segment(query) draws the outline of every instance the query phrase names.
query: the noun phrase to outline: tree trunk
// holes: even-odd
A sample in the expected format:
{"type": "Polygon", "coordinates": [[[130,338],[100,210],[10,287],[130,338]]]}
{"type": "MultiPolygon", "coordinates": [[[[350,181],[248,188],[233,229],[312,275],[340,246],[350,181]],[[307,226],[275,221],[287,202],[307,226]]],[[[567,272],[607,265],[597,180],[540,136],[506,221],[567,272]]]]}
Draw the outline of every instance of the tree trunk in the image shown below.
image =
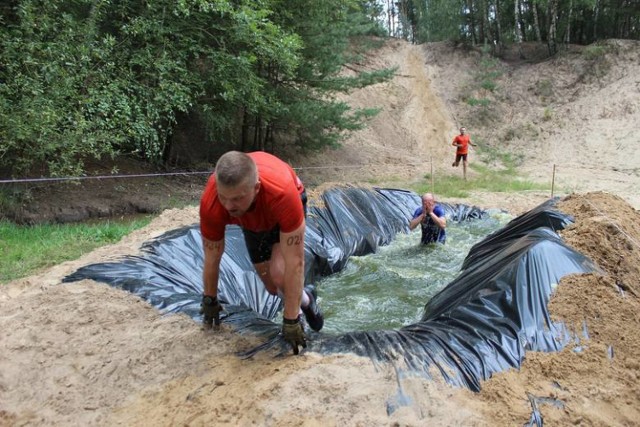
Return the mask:
{"type": "Polygon", "coordinates": [[[392,25],[392,4],[393,4],[392,0],[388,0],[387,3],[387,12],[388,26],[389,36],[393,36],[392,25]]]}
{"type": "Polygon", "coordinates": [[[548,45],[549,53],[552,56],[557,53],[557,40],[556,36],[557,22],[557,0],[549,0],[548,9],[549,22],[550,22],[547,41],[548,45]]]}
{"type": "Polygon", "coordinates": [[[265,129],[267,125],[262,119],[261,121],[258,134],[259,136],[258,140],[259,144],[258,145],[258,149],[261,151],[265,151],[266,147],[265,142],[265,129]]]}
{"type": "Polygon", "coordinates": [[[601,1],[597,0],[595,2],[594,8],[593,29],[593,40],[591,41],[595,41],[598,40],[597,27],[599,16],[600,6],[600,2],[601,1]]]}
{"type": "Polygon", "coordinates": [[[488,0],[481,0],[481,9],[480,11],[482,15],[481,26],[481,32],[480,37],[484,45],[488,44],[489,35],[488,12],[488,0]]]}
{"type": "Polygon", "coordinates": [[[390,31],[391,36],[394,37],[396,36],[395,19],[395,5],[393,0],[389,0],[388,4],[389,6],[390,31]]]}
{"type": "Polygon", "coordinates": [[[588,23],[587,16],[587,12],[586,8],[578,8],[578,12],[579,12],[581,16],[578,22],[580,24],[575,26],[573,37],[575,43],[579,44],[583,44],[583,45],[588,43],[587,38],[585,34],[585,28],[587,21],[588,23]]]}
{"type": "Polygon", "coordinates": [[[573,11],[573,0],[569,0],[569,9],[567,21],[567,27],[565,32],[564,43],[566,49],[568,49],[571,39],[571,34],[570,36],[571,30],[571,23],[573,11]]]}
{"type": "Polygon", "coordinates": [[[256,117],[254,123],[254,135],[252,147],[252,150],[259,150],[259,143],[260,135],[261,121],[259,117],[256,117]]]}
{"type": "Polygon", "coordinates": [[[525,23],[523,17],[523,1],[518,1],[517,13],[518,17],[516,20],[516,24],[519,25],[520,33],[523,42],[528,40],[525,23]]]}
{"type": "Polygon", "coordinates": [[[249,145],[249,122],[250,118],[247,111],[246,106],[243,110],[243,116],[241,128],[241,151],[246,152],[249,145]]]}
{"type": "Polygon", "coordinates": [[[622,28],[621,29],[621,38],[627,39],[632,38],[633,29],[632,24],[632,18],[631,11],[633,10],[633,6],[630,1],[623,1],[622,7],[627,11],[626,15],[624,19],[622,28]]]}
{"type": "Polygon", "coordinates": [[[479,43],[485,44],[485,38],[484,34],[485,30],[484,25],[485,25],[484,18],[484,0],[480,0],[478,9],[479,23],[478,21],[479,30],[478,35],[479,43]]]}
{"type": "Polygon", "coordinates": [[[270,153],[275,153],[275,141],[273,127],[270,123],[270,125],[268,125],[266,129],[265,142],[265,146],[269,146],[270,153]]]}
{"type": "Polygon", "coordinates": [[[468,13],[468,17],[469,29],[471,33],[472,43],[473,46],[477,45],[478,39],[477,41],[477,37],[476,30],[477,32],[475,16],[473,0],[467,0],[466,2],[468,13]]]}
{"type": "Polygon", "coordinates": [[[532,4],[534,23],[534,27],[536,36],[536,40],[540,43],[542,42],[541,32],[540,29],[538,11],[537,4],[534,0],[532,4]]]}
{"type": "Polygon", "coordinates": [[[519,58],[524,60],[524,55],[522,49],[522,35],[520,27],[520,13],[519,0],[515,0],[514,2],[515,32],[515,36],[518,49],[519,58]]]}
{"type": "Polygon", "coordinates": [[[609,32],[606,37],[610,37],[612,36],[616,38],[622,38],[622,32],[621,28],[622,26],[620,21],[622,17],[620,12],[624,5],[624,0],[617,3],[615,10],[615,16],[614,21],[613,30],[609,32]]]}
{"type": "Polygon", "coordinates": [[[501,28],[500,17],[499,0],[495,0],[495,16],[496,26],[495,43],[500,54],[502,53],[502,41],[501,37],[502,33],[501,28]]]}

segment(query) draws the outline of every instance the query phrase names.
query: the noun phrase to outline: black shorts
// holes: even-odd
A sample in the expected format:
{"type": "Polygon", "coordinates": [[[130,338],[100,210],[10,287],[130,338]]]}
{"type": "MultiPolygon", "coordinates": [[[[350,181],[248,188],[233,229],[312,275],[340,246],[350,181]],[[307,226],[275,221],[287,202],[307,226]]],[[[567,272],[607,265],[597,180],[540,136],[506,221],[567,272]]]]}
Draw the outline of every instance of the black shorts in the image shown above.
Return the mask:
{"type": "MultiPolygon", "coordinates": [[[[272,246],[280,241],[280,229],[278,224],[277,226],[270,230],[261,232],[254,232],[249,230],[243,229],[243,233],[247,249],[252,263],[255,264],[264,262],[270,260],[272,252],[272,246]]],[[[306,220],[307,208],[307,200],[306,189],[301,194],[301,199],[305,218],[306,220]]]]}
{"type": "Polygon", "coordinates": [[[457,154],[456,157],[455,162],[457,163],[462,159],[463,161],[467,161],[467,154],[457,154]]]}

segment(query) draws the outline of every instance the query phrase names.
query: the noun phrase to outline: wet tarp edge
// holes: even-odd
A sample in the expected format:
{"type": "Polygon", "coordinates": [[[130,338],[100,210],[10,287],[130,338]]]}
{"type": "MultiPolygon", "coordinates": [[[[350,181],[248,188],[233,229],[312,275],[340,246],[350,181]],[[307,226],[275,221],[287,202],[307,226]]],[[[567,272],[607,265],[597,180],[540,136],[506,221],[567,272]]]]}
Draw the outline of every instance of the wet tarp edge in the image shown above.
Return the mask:
{"type": "MultiPolygon", "coordinates": [[[[309,350],[325,353],[353,353],[369,357],[376,361],[400,364],[410,369],[426,372],[434,368],[453,384],[479,391],[481,382],[496,372],[520,365],[527,350],[555,351],[566,345],[571,338],[563,326],[551,321],[547,308],[550,295],[563,275],[596,271],[594,264],[581,254],[566,246],[556,232],[572,222],[573,218],[557,210],[554,198],[515,219],[474,246],[465,259],[459,276],[428,302],[421,321],[398,330],[353,332],[335,336],[310,332],[309,350]]],[[[346,187],[328,190],[322,196],[321,206],[309,205],[305,238],[305,282],[314,283],[320,278],[343,269],[352,255],[366,255],[391,242],[398,232],[408,232],[408,222],[421,197],[407,190],[346,187]]],[[[124,257],[120,262],[94,264],[83,267],[66,278],[65,283],[88,278],[130,291],[166,312],[183,312],[197,320],[201,293],[202,250],[199,227],[191,226],[169,232],[143,246],[140,255],[124,257]]],[[[225,323],[232,325],[239,331],[257,334],[265,338],[265,344],[241,354],[248,358],[259,351],[275,349],[281,353],[286,351],[274,319],[282,309],[280,299],[267,293],[250,264],[240,228],[228,227],[221,267],[219,295],[226,309],[225,323]]],[[[442,204],[448,218],[453,221],[464,221],[482,217],[486,212],[476,207],[442,204]]]]}

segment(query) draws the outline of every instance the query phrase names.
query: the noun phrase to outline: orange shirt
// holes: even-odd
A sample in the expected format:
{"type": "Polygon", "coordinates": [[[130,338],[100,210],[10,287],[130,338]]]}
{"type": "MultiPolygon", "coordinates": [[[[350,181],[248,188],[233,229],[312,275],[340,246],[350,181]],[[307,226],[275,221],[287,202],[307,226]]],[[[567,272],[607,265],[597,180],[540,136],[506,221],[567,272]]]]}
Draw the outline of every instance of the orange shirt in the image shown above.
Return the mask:
{"type": "Polygon", "coordinates": [[[456,151],[456,155],[461,155],[468,154],[468,145],[470,141],[470,137],[468,133],[463,135],[457,135],[453,140],[452,146],[453,145],[455,146],[456,143],[462,144],[462,146],[458,146],[456,151]]]}
{"type": "Polygon", "coordinates": [[[300,226],[304,218],[303,206],[300,195],[304,190],[302,183],[290,166],[273,155],[263,152],[253,152],[248,154],[256,164],[261,185],[253,206],[250,210],[240,217],[232,217],[218,200],[215,174],[211,175],[205,188],[200,204],[200,225],[202,236],[209,240],[216,241],[220,240],[224,237],[225,225],[230,224],[238,224],[244,229],[256,232],[269,231],[279,224],[281,232],[292,232],[300,226]]]}

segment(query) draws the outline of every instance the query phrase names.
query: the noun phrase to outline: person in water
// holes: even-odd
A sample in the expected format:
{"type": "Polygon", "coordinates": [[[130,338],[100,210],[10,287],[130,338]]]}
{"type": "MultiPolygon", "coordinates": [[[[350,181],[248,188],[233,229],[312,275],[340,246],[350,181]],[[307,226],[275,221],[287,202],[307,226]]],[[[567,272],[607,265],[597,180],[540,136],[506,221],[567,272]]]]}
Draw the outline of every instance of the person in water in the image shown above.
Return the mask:
{"type": "Polygon", "coordinates": [[[434,196],[430,193],[425,193],[422,197],[422,205],[417,208],[414,213],[412,218],[409,223],[410,230],[415,229],[420,223],[422,233],[421,244],[428,244],[434,242],[444,244],[446,240],[446,221],[444,209],[436,203],[434,196]]]}

